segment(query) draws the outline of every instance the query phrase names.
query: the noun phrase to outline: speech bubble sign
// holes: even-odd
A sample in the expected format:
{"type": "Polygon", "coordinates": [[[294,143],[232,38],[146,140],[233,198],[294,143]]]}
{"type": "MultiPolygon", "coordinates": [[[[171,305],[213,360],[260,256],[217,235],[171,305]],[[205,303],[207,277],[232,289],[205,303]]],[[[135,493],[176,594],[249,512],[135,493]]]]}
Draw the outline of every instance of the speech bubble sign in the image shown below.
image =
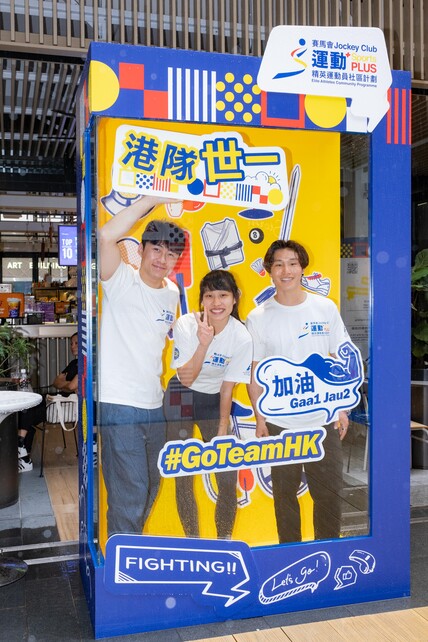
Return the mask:
{"type": "Polygon", "coordinates": [[[106,589],[114,593],[125,594],[162,594],[166,592],[170,595],[186,593],[192,594],[205,603],[220,604],[227,608],[250,595],[253,581],[247,566],[252,566],[250,548],[243,542],[226,542],[214,540],[195,540],[132,535],[114,535],[107,540],[105,566],[105,581],[106,589]]]}
{"type": "Polygon", "coordinates": [[[367,132],[373,130],[389,109],[387,90],[393,84],[384,35],[380,28],[343,27],[285,26],[277,26],[271,32],[258,74],[257,83],[262,90],[268,92],[351,98],[352,100],[349,110],[353,117],[367,119],[367,132]]]}
{"type": "Polygon", "coordinates": [[[259,601],[263,604],[269,604],[289,598],[304,591],[309,590],[313,593],[318,588],[319,584],[327,578],[330,572],[331,562],[329,554],[323,550],[303,558],[284,568],[266,580],[261,587],[259,594],[259,601]]]}
{"type": "Polygon", "coordinates": [[[338,358],[324,357],[316,353],[311,354],[302,363],[297,363],[280,356],[269,357],[259,362],[255,371],[256,381],[265,389],[257,402],[258,411],[265,417],[293,417],[289,427],[308,425],[307,415],[316,415],[317,419],[324,416],[323,424],[333,421],[340,410],[350,409],[358,405],[360,398],[359,388],[363,381],[363,369],[360,351],[351,341],[345,341],[337,350],[338,358]]]}
{"type": "Polygon", "coordinates": [[[118,127],[116,133],[112,181],[113,190],[120,194],[153,194],[180,200],[194,200],[201,203],[206,202],[276,211],[286,207],[289,197],[285,151],[279,147],[249,147],[238,132],[217,132],[200,136],[123,124],[118,127]]]}

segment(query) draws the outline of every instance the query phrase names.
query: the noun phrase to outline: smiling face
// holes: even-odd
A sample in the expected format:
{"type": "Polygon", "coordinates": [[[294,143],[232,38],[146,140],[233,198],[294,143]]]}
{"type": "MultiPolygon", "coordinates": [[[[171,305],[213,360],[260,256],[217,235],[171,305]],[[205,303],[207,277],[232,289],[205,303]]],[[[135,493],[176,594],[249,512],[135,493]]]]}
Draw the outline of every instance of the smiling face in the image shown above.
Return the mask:
{"type": "Polygon", "coordinates": [[[236,302],[232,292],[225,290],[205,290],[202,297],[202,303],[204,311],[209,324],[215,328],[216,332],[220,332],[227,324],[235,303],[236,302]]]}
{"type": "Polygon", "coordinates": [[[141,244],[138,251],[141,257],[140,275],[142,280],[148,285],[153,288],[161,288],[163,285],[163,279],[168,276],[175,266],[180,255],[172,251],[166,246],[162,244],[154,244],[150,242],[146,242],[144,246],[141,244]]]}
{"type": "Polygon", "coordinates": [[[301,278],[303,270],[296,252],[290,248],[280,249],[275,251],[270,270],[272,281],[277,291],[276,299],[281,303],[295,304],[301,302],[300,299],[304,299],[304,293],[301,287],[301,278]]]}

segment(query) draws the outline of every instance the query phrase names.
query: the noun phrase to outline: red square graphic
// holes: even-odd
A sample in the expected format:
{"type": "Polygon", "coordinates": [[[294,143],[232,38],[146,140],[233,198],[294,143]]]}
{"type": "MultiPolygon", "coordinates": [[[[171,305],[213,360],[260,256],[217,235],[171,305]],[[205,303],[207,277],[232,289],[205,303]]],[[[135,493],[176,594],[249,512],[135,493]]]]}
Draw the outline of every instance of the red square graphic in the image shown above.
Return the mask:
{"type": "Polygon", "coordinates": [[[145,90],[144,95],[144,117],[149,118],[168,118],[168,91],[150,90],[145,90]]]}
{"type": "Polygon", "coordinates": [[[179,406],[181,403],[181,395],[179,391],[175,392],[171,391],[170,393],[170,397],[169,401],[171,406],[179,406]]]}
{"type": "Polygon", "coordinates": [[[119,82],[120,88],[125,89],[144,90],[144,65],[140,64],[128,63],[119,63],[119,82]]]}
{"type": "Polygon", "coordinates": [[[191,405],[183,405],[181,408],[181,417],[184,418],[192,418],[193,416],[193,406],[191,405]]]}
{"type": "Polygon", "coordinates": [[[295,118],[269,117],[267,112],[268,94],[262,91],[261,94],[261,124],[266,126],[277,127],[282,127],[303,128],[305,124],[305,95],[301,94],[298,98],[299,108],[299,115],[297,119],[295,118]]]}

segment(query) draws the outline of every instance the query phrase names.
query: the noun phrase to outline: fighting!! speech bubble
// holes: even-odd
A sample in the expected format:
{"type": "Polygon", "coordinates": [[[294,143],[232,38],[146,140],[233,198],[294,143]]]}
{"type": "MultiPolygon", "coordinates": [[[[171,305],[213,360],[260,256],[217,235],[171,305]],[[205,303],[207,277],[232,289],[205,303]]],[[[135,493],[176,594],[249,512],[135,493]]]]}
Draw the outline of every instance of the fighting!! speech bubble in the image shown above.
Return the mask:
{"type": "Polygon", "coordinates": [[[256,82],[262,90],[268,92],[301,94],[321,96],[351,98],[352,102],[348,109],[348,116],[364,120],[368,133],[373,130],[389,109],[387,91],[393,81],[383,32],[377,28],[293,26],[277,26],[271,32],[256,82]]]}
{"type": "Polygon", "coordinates": [[[190,594],[204,603],[219,605],[227,608],[250,596],[252,587],[255,581],[253,565],[249,547],[245,543],[208,540],[188,539],[130,535],[115,535],[110,537],[106,545],[105,578],[105,588],[113,593],[128,595],[162,594],[166,592],[171,596],[185,593],[190,594]]]}

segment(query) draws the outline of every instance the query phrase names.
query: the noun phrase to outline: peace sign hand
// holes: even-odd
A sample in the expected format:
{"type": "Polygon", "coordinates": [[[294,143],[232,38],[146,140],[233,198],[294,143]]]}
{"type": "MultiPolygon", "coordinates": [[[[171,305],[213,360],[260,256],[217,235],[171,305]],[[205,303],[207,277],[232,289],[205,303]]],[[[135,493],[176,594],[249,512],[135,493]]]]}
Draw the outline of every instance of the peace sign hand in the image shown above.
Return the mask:
{"type": "Polygon", "coordinates": [[[203,314],[194,312],[194,316],[197,323],[197,335],[199,342],[202,346],[208,347],[212,341],[214,334],[214,330],[213,326],[209,325],[208,313],[206,312],[203,314]]]}

